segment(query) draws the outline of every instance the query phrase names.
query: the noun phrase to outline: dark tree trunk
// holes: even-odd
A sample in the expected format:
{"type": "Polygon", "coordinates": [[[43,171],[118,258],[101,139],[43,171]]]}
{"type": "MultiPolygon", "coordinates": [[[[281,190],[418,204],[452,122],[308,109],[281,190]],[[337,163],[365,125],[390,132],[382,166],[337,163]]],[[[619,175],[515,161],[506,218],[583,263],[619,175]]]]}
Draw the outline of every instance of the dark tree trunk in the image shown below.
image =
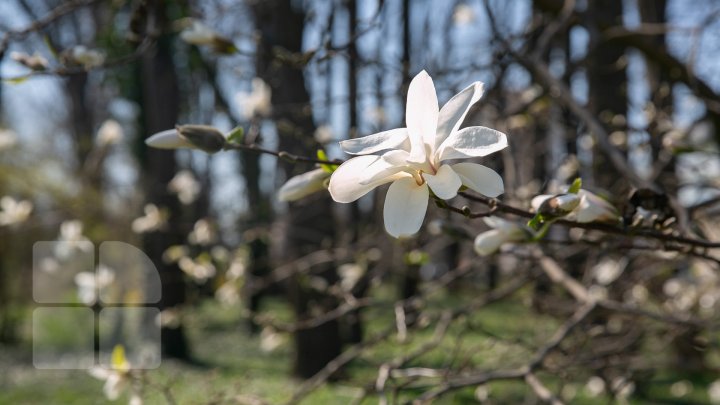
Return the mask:
{"type": "MultiPolygon", "coordinates": [[[[170,246],[184,243],[184,238],[180,224],[181,213],[178,200],[167,192],[167,185],[176,173],[176,163],[174,153],[162,150],[143,148],[141,160],[144,170],[143,186],[147,203],[152,203],[169,211],[168,225],[164,229],[145,234],[143,241],[144,252],[153,260],[160,274],[162,290],[161,308],[170,308],[185,302],[185,289],[182,272],[177,265],[164,263],[161,259],[164,251],[170,246]]],[[[178,118],[179,102],[178,83],[171,48],[171,37],[164,36],[159,38],[155,51],[144,55],[140,61],[138,74],[142,90],[140,97],[143,112],[141,132],[148,136],[159,131],[175,127],[178,118]]],[[[175,328],[163,328],[161,336],[163,352],[165,356],[189,360],[190,352],[182,325],[175,328]]],[[[159,25],[165,25],[164,2],[159,0],[150,5],[151,12],[155,14],[159,25]]]]}
{"type": "MultiPolygon", "coordinates": [[[[313,124],[309,108],[293,107],[289,106],[309,106],[310,98],[305,86],[302,63],[291,60],[278,60],[277,52],[298,55],[302,50],[302,41],[306,13],[294,6],[299,3],[289,0],[271,0],[255,3],[254,8],[257,26],[262,32],[262,42],[258,50],[258,75],[268,82],[272,90],[272,100],[275,111],[274,118],[278,124],[279,149],[301,155],[314,155],[313,124]]],[[[287,216],[275,222],[273,235],[274,251],[278,252],[278,260],[287,261],[332,245],[333,235],[333,222],[329,196],[322,194],[291,204],[287,216]]],[[[341,353],[341,341],[338,320],[332,320],[315,327],[300,330],[294,333],[295,355],[293,373],[302,379],[311,377],[341,353]]],[[[337,306],[337,300],[325,293],[312,290],[307,284],[305,275],[298,275],[289,280],[289,294],[297,320],[302,321],[313,318],[314,310],[328,311],[337,306]]],[[[337,281],[333,262],[315,266],[309,270],[316,276],[323,278],[331,285],[337,281]]],[[[280,160],[278,169],[288,177],[300,171],[307,171],[307,167],[296,167],[280,160]]]]}
{"type": "MultiPolygon", "coordinates": [[[[614,117],[618,116],[627,117],[627,79],[624,58],[624,49],[604,40],[603,33],[608,28],[622,25],[623,10],[621,1],[613,0],[596,0],[588,3],[588,13],[593,17],[588,23],[587,27],[590,33],[590,46],[592,50],[588,56],[588,68],[587,77],[589,88],[589,98],[588,107],[609,128],[614,117]]],[[[614,187],[618,181],[626,177],[617,171],[605,155],[596,148],[593,158],[594,176],[594,185],[618,192],[624,190],[614,187]]]]}

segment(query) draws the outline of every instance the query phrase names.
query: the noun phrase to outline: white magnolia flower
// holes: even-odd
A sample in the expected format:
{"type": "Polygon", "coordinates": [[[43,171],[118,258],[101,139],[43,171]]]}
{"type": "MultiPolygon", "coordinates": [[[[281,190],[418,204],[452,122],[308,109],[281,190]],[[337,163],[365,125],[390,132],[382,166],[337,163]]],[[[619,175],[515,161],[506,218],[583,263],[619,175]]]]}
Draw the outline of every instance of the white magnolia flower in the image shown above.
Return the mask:
{"type": "Polygon", "coordinates": [[[236,100],[240,108],[240,112],[245,119],[248,120],[256,117],[266,117],[270,116],[272,109],[271,99],[272,93],[270,86],[260,78],[257,77],[252,79],[250,92],[239,92],[236,96],[236,100]]]}
{"type": "Polygon", "coordinates": [[[192,23],[179,34],[182,40],[190,44],[201,46],[207,46],[216,52],[228,54],[233,53],[237,50],[232,41],[213,30],[198,20],[192,20],[192,23]]]}
{"type": "Polygon", "coordinates": [[[320,167],[320,169],[316,169],[291,178],[282,186],[278,192],[278,199],[281,201],[296,201],[316,192],[323,190],[325,187],[325,181],[332,175],[320,167]]]}
{"type": "Polygon", "coordinates": [[[147,204],[144,208],[145,215],[137,218],[132,222],[131,227],[134,232],[139,234],[158,230],[164,226],[167,220],[167,214],[159,209],[158,207],[153,204],[147,204]]]}
{"type": "MultiPolygon", "coordinates": [[[[125,356],[124,348],[119,345],[113,349],[110,367],[103,367],[97,366],[88,370],[90,374],[97,379],[105,381],[103,391],[107,399],[111,401],[117,400],[124,391],[128,389],[132,389],[132,382],[135,377],[131,365],[128,361],[125,356]]],[[[131,392],[129,401],[129,405],[142,405],[142,401],[137,392],[131,392]]]]}
{"type": "Polygon", "coordinates": [[[60,228],[60,232],[58,238],[58,242],[66,242],[64,243],[56,243],[54,247],[54,253],[56,257],[62,260],[67,259],[80,251],[86,253],[93,251],[93,245],[87,237],[83,235],[83,223],[79,220],[69,220],[61,223],[60,228]]]}
{"type": "Polygon", "coordinates": [[[124,132],[122,126],[116,121],[112,119],[107,119],[109,120],[104,121],[98,130],[96,139],[96,143],[101,146],[110,145],[116,144],[122,140],[124,136],[124,132]]]}
{"type": "Polygon", "coordinates": [[[75,63],[82,65],[87,69],[93,68],[102,65],[105,61],[105,54],[102,52],[82,45],[78,45],[70,49],[68,55],[70,60],[75,63]]]}
{"type": "Polygon", "coordinates": [[[317,127],[314,133],[314,139],[320,144],[326,144],[334,140],[334,135],[332,129],[329,125],[322,125],[317,127]]]}
{"type": "Polygon", "coordinates": [[[222,150],[226,143],[225,135],[214,127],[205,125],[179,125],[174,129],[165,130],[154,134],[144,141],[150,147],[162,149],[182,149],[182,148],[203,150],[208,153],[214,153],[222,150]]]}
{"type": "Polygon", "coordinates": [[[191,171],[187,170],[181,170],[174,176],[168,184],[168,190],[176,194],[181,203],[187,205],[193,203],[199,195],[201,190],[201,185],[191,171]]]}
{"type": "MultiPolygon", "coordinates": [[[[570,209],[567,218],[583,223],[596,222],[617,222],[619,218],[618,210],[604,199],[589,191],[581,189],[577,194],[579,198],[579,202],[575,203],[575,207],[570,209]]],[[[556,196],[552,195],[540,195],[532,198],[531,205],[536,212],[539,209],[543,202],[556,196]]],[[[572,194],[565,194],[562,196],[569,196],[572,194]]]]}
{"type": "Polygon", "coordinates": [[[32,202],[27,200],[21,200],[19,201],[9,196],[5,196],[0,199],[0,226],[9,226],[19,224],[27,220],[32,212],[33,208],[32,202]]]}
{"type": "Polygon", "coordinates": [[[215,38],[218,34],[200,21],[193,20],[191,25],[180,33],[180,36],[182,40],[190,44],[197,45],[212,45],[215,38]]]}
{"type": "Polygon", "coordinates": [[[193,244],[206,246],[216,242],[218,237],[215,227],[212,222],[212,221],[206,218],[204,218],[195,222],[192,232],[188,235],[188,241],[193,244]]]}
{"type": "Polygon", "coordinates": [[[49,66],[48,60],[36,51],[32,56],[26,53],[14,51],[15,52],[11,52],[10,57],[17,62],[33,70],[41,71],[46,70],[49,66]]]}
{"type": "Polygon", "coordinates": [[[486,256],[495,253],[504,243],[513,242],[518,242],[526,240],[529,235],[528,230],[524,227],[515,223],[496,217],[484,217],[484,222],[493,229],[479,234],[475,239],[474,244],[474,248],[477,253],[482,256],[486,256]]]}
{"type": "Polygon", "coordinates": [[[453,13],[453,20],[456,25],[466,25],[472,23],[476,18],[475,13],[470,5],[465,3],[461,3],[456,6],[453,13]]]}
{"type": "Polygon", "coordinates": [[[0,129],[0,151],[12,148],[17,144],[17,134],[13,131],[9,129],[0,129]]]}
{"type": "Polygon", "coordinates": [[[490,197],[495,197],[503,193],[504,189],[502,178],[490,168],[474,163],[447,164],[449,160],[486,156],[507,147],[506,134],[484,127],[475,126],[459,129],[469,109],[483,95],[483,85],[479,82],[474,83],[453,97],[440,110],[432,78],[423,70],[412,81],[409,86],[406,111],[406,128],[400,128],[341,142],[341,146],[346,153],[360,156],[345,161],[331,176],[329,190],[335,201],[345,203],[354,201],[380,185],[392,182],[387,194],[384,207],[385,228],[394,237],[408,236],[417,232],[421,227],[427,207],[430,189],[440,199],[449,199],[455,196],[462,185],[490,197]]]}
{"type": "Polygon", "coordinates": [[[98,294],[104,289],[111,285],[115,278],[115,273],[107,267],[101,265],[96,272],[80,272],[75,275],[74,281],[78,288],[78,300],[85,305],[93,305],[97,300],[98,294]]]}
{"type": "Polygon", "coordinates": [[[202,256],[195,260],[189,257],[183,257],[177,262],[180,269],[198,282],[204,282],[216,275],[216,269],[210,260],[202,256]]]}

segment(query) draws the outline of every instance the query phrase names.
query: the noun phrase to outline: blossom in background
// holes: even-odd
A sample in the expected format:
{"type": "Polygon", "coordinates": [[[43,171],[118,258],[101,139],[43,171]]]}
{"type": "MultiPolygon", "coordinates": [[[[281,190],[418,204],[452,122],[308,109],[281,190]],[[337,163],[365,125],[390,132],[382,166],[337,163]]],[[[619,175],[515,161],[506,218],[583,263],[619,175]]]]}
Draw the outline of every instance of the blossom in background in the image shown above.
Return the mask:
{"type": "Polygon", "coordinates": [[[247,120],[257,117],[269,117],[272,111],[272,106],[271,102],[272,92],[270,86],[260,78],[257,77],[252,79],[250,92],[239,92],[236,96],[236,102],[238,103],[240,110],[240,114],[247,120]]]}
{"type": "Polygon", "coordinates": [[[103,52],[93,49],[91,49],[83,45],[78,45],[71,48],[63,53],[63,59],[72,64],[82,65],[86,69],[94,68],[102,65],[105,61],[105,55],[103,52]]]}
{"type": "MultiPolygon", "coordinates": [[[[564,208],[569,208],[565,214],[569,218],[581,223],[598,222],[616,222],[620,219],[617,209],[604,199],[589,191],[581,189],[577,192],[577,197],[569,198],[565,201],[558,201],[558,203],[565,202],[564,208]]],[[[571,194],[563,194],[558,196],[550,195],[539,195],[532,199],[531,206],[538,213],[544,203],[555,197],[571,196],[571,194]]]]}
{"type": "Polygon", "coordinates": [[[49,67],[49,63],[47,59],[38,53],[37,51],[32,55],[26,54],[28,53],[13,51],[10,55],[11,59],[33,70],[37,71],[41,71],[45,70],[49,67]]]}
{"type": "Polygon", "coordinates": [[[131,227],[134,232],[138,234],[155,231],[163,227],[167,220],[167,213],[161,211],[158,207],[153,204],[147,204],[144,208],[145,215],[137,218],[132,222],[131,227]]]}
{"type": "Polygon", "coordinates": [[[17,143],[17,134],[13,131],[9,129],[0,129],[0,151],[13,148],[17,143]]]}
{"type": "Polygon", "coordinates": [[[278,192],[278,200],[289,202],[298,200],[316,192],[320,191],[326,188],[326,181],[331,175],[329,172],[321,168],[298,175],[291,178],[282,186],[278,192]]]}
{"type": "Polygon", "coordinates": [[[407,100],[406,117],[407,128],[400,128],[341,142],[342,149],[347,153],[360,156],[352,158],[338,167],[331,176],[329,190],[334,200],[343,203],[355,201],[373,189],[385,183],[392,183],[385,198],[384,213],[385,228],[391,236],[400,237],[415,234],[421,227],[427,208],[430,189],[439,199],[452,199],[463,185],[486,196],[495,197],[504,192],[503,179],[492,169],[476,163],[446,164],[449,160],[483,157],[507,147],[506,135],[490,128],[475,126],[459,129],[469,109],[483,95],[483,85],[479,82],[474,83],[453,97],[440,110],[432,78],[423,70],[410,83],[407,100]]]}
{"type": "MultiPolygon", "coordinates": [[[[111,364],[109,368],[96,366],[89,370],[90,375],[105,382],[103,389],[104,394],[108,400],[113,401],[117,400],[124,391],[128,389],[132,389],[132,381],[134,377],[131,365],[125,356],[124,346],[118,345],[113,348],[111,359],[111,364]]],[[[129,405],[142,405],[143,402],[138,393],[133,391],[130,396],[129,405]]]]}
{"type": "Polygon", "coordinates": [[[63,260],[67,259],[79,252],[89,253],[93,251],[93,245],[87,237],[83,235],[83,223],[79,220],[69,220],[61,223],[60,230],[57,240],[64,243],[57,243],[54,247],[54,254],[58,259],[63,260]]]}
{"type": "Polygon", "coordinates": [[[93,305],[97,300],[97,296],[104,289],[111,285],[115,278],[115,272],[108,267],[101,265],[98,268],[97,272],[80,272],[75,275],[74,280],[75,283],[78,288],[78,300],[85,305],[93,305]]]}
{"type": "Polygon", "coordinates": [[[219,53],[228,54],[235,53],[237,49],[232,41],[213,30],[198,20],[192,20],[189,26],[184,29],[180,34],[180,38],[187,43],[200,46],[208,46],[214,51],[219,53]]]}
{"type": "Polygon", "coordinates": [[[159,132],[151,136],[144,141],[150,147],[161,149],[180,149],[185,148],[202,150],[208,153],[215,153],[221,150],[227,142],[225,136],[218,130],[212,126],[200,125],[178,125],[175,129],[171,129],[159,132]]]}
{"type": "Polygon", "coordinates": [[[193,229],[188,235],[188,241],[193,244],[206,246],[215,243],[218,238],[217,232],[215,227],[211,220],[206,217],[195,222],[193,229]]]}
{"type": "Polygon", "coordinates": [[[116,121],[112,119],[107,119],[109,120],[104,121],[98,130],[96,139],[96,143],[101,146],[113,145],[119,143],[124,137],[124,132],[122,126],[116,121]]]}
{"type": "Polygon", "coordinates": [[[179,201],[183,204],[187,205],[193,203],[199,195],[201,190],[201,186],[191,171],[187,170],[181,170],[174,176],[168,184],[168,190],[176,194],[177,194],[179,201]]]}
{"type": "Polygon", "coordinates": [[[33,208],[32,202],[27,200],[16,200],[9,196],[5,196],[0,199],[0,226],[10,226],[19,224],[24,222],[29,218],[33,208]]]}
{"type": "Polygon", "coordinates": [[[455,8],[453,12],[453,22],[457,25],[466,25],[472,23],[476,18],[475,13],[470,5],[463,3],[459,3],[455,8]]]}
{"type": "Polygon", "coordinates": [[[527,228],[518,224],[496,217],[483,217],[485,224],[494,229],[482,233],[477,236],[474,241],[474,248],[477,253],[482,256],[486,256],[494,253],[505,243],[526,241],[531,235],[527,228]]]}
{"type": "Polygon", "coordinates": [[[326,144],[334,140],[334,135],[332,129],[329,125],[322,125],[317,127],[314,133],[314,139],[320,144],[326,144]]]}

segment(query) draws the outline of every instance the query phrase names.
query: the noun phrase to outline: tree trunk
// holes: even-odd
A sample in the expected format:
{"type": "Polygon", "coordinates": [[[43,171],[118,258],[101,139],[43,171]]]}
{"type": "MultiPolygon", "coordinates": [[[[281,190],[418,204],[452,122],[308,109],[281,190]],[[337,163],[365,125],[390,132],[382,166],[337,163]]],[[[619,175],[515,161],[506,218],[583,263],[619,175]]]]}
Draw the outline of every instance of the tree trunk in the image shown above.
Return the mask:
{"type": "MultiPolygon", "coordinates": [[[[271,0],[256,3],[253,8],[257,26],[262,32],[262,41],[258,51],[258,75],[268,82],[272,90],[272,99],[278,131],[280,149],[294,154],[311,156],[315,153],[313,136],[314,124],[308,108],[288,106],[309,106],[310,98],[305,86],[302,63],[297,63],[293,60],[278,60],[277,52],[297,55],[301,52],[305,13],[293,6],[296,2],[289,0],[271,0]]],[[[334,228],[329,196],[323,194],[304,199],[290,205],[287,215],[275,221],[273,235],[274,249],[283,261],[323,249],[332,245],[334,228]]],[[[341,353],[341,341],[338,320],[331,320],[319,326],[296,331],[294,335],[295,353],[293,373],[300,378],[310,378],[341,353]]],[[[337,300],[324,292],[313,291],[307,284],[307,275],[300,274],[290,279],[289,294],[297,320],[302,321],[313,318],[316,311],[328,311],[337,306],[337,300]]],[[[316,276],[322,278],[330,285],[337,281],[333,262],[315,266],[309,270],[316,276]]],[[[277,169],[288,177],[300,171],[307,171],[307,167],[296,167],[280,160],[277,169]]]]}

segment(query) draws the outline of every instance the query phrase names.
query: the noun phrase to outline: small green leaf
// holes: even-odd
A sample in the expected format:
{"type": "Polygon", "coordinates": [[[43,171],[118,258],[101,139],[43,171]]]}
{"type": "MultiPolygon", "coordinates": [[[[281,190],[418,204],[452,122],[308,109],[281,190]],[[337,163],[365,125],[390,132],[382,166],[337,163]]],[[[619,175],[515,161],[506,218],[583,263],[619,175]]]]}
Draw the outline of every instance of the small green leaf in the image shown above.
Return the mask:
{"type": "Polygon", "coordinates": [[[527,226],[534,230],[538,230],[540,226],[545,220],[544,216],[542,214],[538,213],[529,221],[528,220],[527,226]]]}
{"type": "Polygon", "coordinates": [[[416,249],[409,252],[405,255],[405,264],[413,266],[420,266],[429,263],[430,259],[430,255],[426,252],[416,249]]]}
{"type": "Polygon", "coordinates": [[[229,132],[227,139],[229,143],[234,143],[238,144],[242,143],[244,136],[244,128],[241,126],[237,126],[229,132]]]}
{"type": "Polygon", "coordinates": [[[582,182],[581,178],[577,177],[573,182],[568,190],[568,193],[573,194],[577,194],[582,186],[582,182]]]}
{"type": "Polygon", "coordinates": [[[10,84],[20,84],[28,80],[30,76],[28,75],[24,75],[26,76],[20,76],[12,78],[5,79],[4,81],[10,84]]]}
{"type": "MultiPolygon", "coordinates": [[[[321,168],[325,171],[332,174],[336,169],[337,169],[338,165],[330,164],[320,164],[321,168]]],[[[329,161],[329,160],[324,150],[320,149],[318,149],[316,153],[317,159],[320,160],[325,161],[329,161]]]]}

